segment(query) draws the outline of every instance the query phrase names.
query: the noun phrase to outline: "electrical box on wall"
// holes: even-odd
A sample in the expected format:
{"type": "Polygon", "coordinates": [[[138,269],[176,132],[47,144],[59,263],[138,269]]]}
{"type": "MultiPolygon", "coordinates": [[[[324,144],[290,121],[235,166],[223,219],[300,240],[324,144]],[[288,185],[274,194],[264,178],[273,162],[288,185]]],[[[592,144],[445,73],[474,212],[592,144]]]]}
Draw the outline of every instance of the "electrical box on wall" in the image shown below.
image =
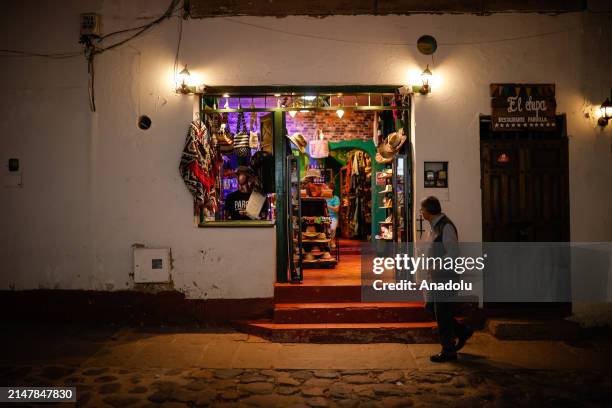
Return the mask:
{"type": "Polygon", "coordinates": [[[80,17],[80,36],[94,36],[99,37],[101,34],[101,15],[94,13],[83,13],[80,17]]]}
{"type": "Polygon", "coordinates": [[[134,250],[134,283],[165,283],[170,281],[170,269],[171,257],[169,248],[162,248],[158,249],[154,248],[146,248],[136,247],[134,250]]]}

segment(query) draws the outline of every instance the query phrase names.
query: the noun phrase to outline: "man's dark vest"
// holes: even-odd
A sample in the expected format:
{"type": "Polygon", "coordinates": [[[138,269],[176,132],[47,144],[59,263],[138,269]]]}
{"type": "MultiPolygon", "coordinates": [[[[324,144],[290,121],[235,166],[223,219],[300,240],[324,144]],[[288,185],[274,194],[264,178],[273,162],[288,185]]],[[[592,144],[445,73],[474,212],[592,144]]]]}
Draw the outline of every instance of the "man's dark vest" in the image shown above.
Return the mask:
{"type": "Polygon", "coordinates": [[[458,238],[458,233],[457,229],[452,221],[444,214],[441,219],[436,223],[433,229],[435,236],[434,241],[433,239],[434,245],[434,252],[435,252],[434,256],[445,256],[445,251],[442,253],[438,253],[443,251],[444,247],[442,244],[443,242],[443,232],[446,225],[449,224],[453,227],[458,238]]]}
{"type": "MultiPolygon", "coordinates": [[[[445,215],[443,215],[433,228],[433,232],[435,237],[432,242],[433,242],[431,250],[434,257],[444,258],[447,253],[443,243],[443,232],[446,225],[449,224],[455,229],[455,233],[458,235],[457,229],[452,221],[445,215]]],[[[451,271],[441,270],[430,271],[430,280],[444,282],[452,280],[458,276],[451,271]]],[[[442,291],[435,296],[446,297],[452,295],[456,292],[452,291],[442,291]]],[[[435,297],[430,296],[428,302],[435,297]]]]}

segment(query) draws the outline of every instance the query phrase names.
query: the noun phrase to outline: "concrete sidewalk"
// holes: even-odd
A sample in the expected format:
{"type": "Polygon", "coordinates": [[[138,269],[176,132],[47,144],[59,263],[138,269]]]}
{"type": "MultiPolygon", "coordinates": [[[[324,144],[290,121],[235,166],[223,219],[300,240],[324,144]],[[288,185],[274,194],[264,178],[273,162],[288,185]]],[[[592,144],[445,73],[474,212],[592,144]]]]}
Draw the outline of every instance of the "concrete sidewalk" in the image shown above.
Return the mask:
{"type": "Polygon", "coordinates": [[[429,356],[439,350],[438,345],[406,344],[278,344],[230,330],[135,329],[131,328],[26,325],[7,327],[0,336],[3,352],[0,358],[0,378],[5,385],[75,385],[80,396],[80,405],[97,406],[143,406],[151,404],[174,406],[336,406],[399,406],[444,404],[474,406],[493,401],[503,401],[520,405],[524,403],[546,405],[557,398],[578,403],[584,391],[589,391],[588,405],[597,406],[611,395],[612,385],[610,362],[612,358],[611,338],[601,337],[574,343],[543,341],[500,341],[485,333],[477,333],[462,352],[458,362],[442,364],[429,363],[429,356]],[[440,395],[433,399],[429,392],[440,395]]]}

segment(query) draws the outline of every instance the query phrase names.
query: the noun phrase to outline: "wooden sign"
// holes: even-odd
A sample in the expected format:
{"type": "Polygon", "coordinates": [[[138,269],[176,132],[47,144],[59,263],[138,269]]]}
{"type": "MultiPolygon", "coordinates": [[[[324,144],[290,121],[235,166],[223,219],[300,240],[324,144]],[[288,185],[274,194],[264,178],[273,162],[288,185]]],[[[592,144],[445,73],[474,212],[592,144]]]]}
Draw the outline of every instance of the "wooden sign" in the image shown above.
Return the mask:
{"type": "Polygon", "coordinates": [[[490,84],[492,115],[492,131],[525,130],[556,130],[556,116],[555,84],[490,84]]]}

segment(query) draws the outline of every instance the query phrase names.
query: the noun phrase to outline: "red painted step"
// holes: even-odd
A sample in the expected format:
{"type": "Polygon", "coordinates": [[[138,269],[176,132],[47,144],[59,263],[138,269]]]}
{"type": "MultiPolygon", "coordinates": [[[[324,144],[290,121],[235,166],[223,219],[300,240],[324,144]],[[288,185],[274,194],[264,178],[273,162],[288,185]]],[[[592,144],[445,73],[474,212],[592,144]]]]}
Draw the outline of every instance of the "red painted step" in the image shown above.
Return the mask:
{"type": "Polygon", "coordinates": [[[240,321],[235,323],[237,329],[244,332],[262,337],[274,342],[291,343],[434,343],[438,341],[436,324],[432,322],[400,323],[359,323],[353,324],[345,323],[327,324],[323,323],[313,324],[276,324],[269,320],[260,320],[258,321],[240,321]]]}
{"type": "Polygon", "coordinates": [[[352,302],[348,303],[279,303],[275,304],[273,322],[278,324],[325,323],[373,323],[424,322],[431,322],[431,316],[422,303],[369,303],[352,302]]]}
{"type": "Polygon", "coordinates": [[[334,303],[361,302],[361,286],[355,285],[315,285],[293,284],[276,284],[274,288],[274,301],[277,303],[307,303],[311,302],[334,303]]]}

